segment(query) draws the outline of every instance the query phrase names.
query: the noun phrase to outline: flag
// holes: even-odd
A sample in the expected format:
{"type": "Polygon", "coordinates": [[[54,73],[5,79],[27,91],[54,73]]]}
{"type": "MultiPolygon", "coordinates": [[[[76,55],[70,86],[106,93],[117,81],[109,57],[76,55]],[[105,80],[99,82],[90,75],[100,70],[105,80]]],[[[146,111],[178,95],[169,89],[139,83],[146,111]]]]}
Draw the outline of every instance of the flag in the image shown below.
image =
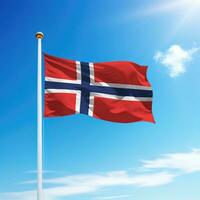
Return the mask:
{"type": "Polygon", "coordinates": [[[152,113],[152,88],[146,77],[147,67],[145,66],[141,66],[135,63],[126,61],[92,63],[93,62],[82,62],[59,58],[45,54],[44,56],[45,66],[45,98],[44,116],[47,117],[63,116],[81,113],[93,117],[109,121],[125,123],[140,121],[144,121],[155,122],[152,113]]]}

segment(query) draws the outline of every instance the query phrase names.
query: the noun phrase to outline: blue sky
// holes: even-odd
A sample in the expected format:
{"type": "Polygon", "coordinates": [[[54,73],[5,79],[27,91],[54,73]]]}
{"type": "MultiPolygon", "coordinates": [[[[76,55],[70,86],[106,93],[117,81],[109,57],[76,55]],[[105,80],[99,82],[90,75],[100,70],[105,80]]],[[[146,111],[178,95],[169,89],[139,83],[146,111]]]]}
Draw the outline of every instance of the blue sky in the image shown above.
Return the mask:
{"type": "Polygon", "coordinates": [[[43,42],[43,51],[56,56],[77,60],[94,62],[120,60],[128,60],[149,66],[148,73],[148,78],[152,85],[154,93],[153,108],[156,124],[152,124],[143,122],[127,124],[121,124],[102,121],[85,116],[79,115],[48,119],[44,119],[44,154],[45,200],[62,200],[67,199],[80,200],[104,200],[108,199],[125,200],[139,199],[144,200],[189,200],[199,200],[200,160],[200,108],[199,104],[200,44],[199,12],[200,6],[200,0],[181,0],[169,1],[153,0],[149,1],[145,0],[138,1],[132,0],[109,0],[94,1],[90,0],[30,1],[7,1],[3,0],[0,4],[0,12],[1,34],[0,41],[1,59],[0,150],[0,200],[34,200],[36,187],[36,111],[37,45],[35,35],[36,31],[42,31],[45,35],[43,42]]]}

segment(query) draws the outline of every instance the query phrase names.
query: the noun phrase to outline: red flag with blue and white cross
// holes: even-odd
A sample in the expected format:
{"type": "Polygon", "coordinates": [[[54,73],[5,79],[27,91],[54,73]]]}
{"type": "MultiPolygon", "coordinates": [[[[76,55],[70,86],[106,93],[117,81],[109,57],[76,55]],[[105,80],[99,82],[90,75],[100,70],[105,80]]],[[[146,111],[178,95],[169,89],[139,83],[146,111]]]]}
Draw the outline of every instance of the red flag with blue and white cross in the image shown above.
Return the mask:
{"type": "Polygon", "coordinates": [[[45,60],[45,101],[44,116],[47,117],[63,116],[75,114],[83,114],[108,121],[126,123],[130,122],[143,121],[154,122],[152,111],[152,89],[147,77],[147,67],[139,65],[135,63],[126,61],[91,63],[93,62],[83,62],[59,58],[45,54],[44,58],[45,60]]]}

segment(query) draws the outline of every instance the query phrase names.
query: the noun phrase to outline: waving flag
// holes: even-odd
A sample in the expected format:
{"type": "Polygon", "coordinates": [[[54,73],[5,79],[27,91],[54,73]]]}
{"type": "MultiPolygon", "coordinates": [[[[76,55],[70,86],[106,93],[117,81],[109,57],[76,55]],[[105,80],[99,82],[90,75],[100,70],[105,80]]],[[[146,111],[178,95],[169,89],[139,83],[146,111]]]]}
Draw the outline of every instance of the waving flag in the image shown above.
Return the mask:
{"type": "Polygon", "coordinates": [[[104,62],[100,63],[82,62],[59,58],[45,54],[45,109],[44,113],[45,117],[49,117],[70,115],[79,113],[84,114],[101,119],[109,121],[127,123],[127,122],[144,121],[154,122],[152,111],[152,89],[147,79],[146,74],[147,67],[136,64],[132,62],[126,62],[122,61],[116,62],[104,62]]]}

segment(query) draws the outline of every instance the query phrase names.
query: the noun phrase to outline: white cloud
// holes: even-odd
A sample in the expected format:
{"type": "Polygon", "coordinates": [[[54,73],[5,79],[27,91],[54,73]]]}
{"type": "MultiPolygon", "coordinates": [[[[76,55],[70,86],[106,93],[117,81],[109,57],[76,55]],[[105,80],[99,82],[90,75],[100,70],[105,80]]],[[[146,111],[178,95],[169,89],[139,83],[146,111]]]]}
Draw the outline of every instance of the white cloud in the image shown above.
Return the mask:
{"type": "MultiPolygon", "coordinates": [[[[142,187],[155,187],[167,184],[173,181],[178,176],[185,175],[183,174],[188,173],[200,171],[200,149],[194,149],[189,152],[183,153],[177,153],[165,154],[160,157],[156,159],[142,161],[142,172],[140,169],[140,173],[134,173],[131,171],[121,170],[123,171],[115,171],[100,173],[86,174],[82,174],[45,179],[44,184],[49,187],[44,189],[45,200],[57,200],[60,198],[70,196],[96,192],[104,188],[113,187],[125,186],[142,187]]],[[[25,192],[20,192],[0,193],[0,199],[5,200],[36,200],[36,191],[27,191],[25,192]]],[[[32,181],[27,181],[26,184],[33,184],[37,182],[34,180],[32,181]]],[[[107,197],[103,197],[100,199],[112,199],[112,195],[107,197]]]]}
{"type": "MultiPolygon", "coordinates": [[[[36,192],[34,191],[27,191],[23,192],[18,192],[2,193],[0,195],[0,199],[3,200],[35,200],[36,198],[36,192]]],[[[47,199],[50,200],[52,199],[47,199]]]]}
{"type": "Polygon", "coordinates": [[[186,50],[181,47],[182,46],[176,45],[172,45],[171,47],[164,52],[159,51],[154,55],[154,59],[158,62],[162,64],[163,66],[168,68],[169,72],[169,74],[171,77],[175,77],[179,75],[184,73],[186,70],[186,63],[192,60],[194,53],[195,53],[200,49],[198,48],[193,48],[186,50]]]}
{"type": "MultiPolygon", "coordinates": [[[[113,171],[111,172],[104,173],[98,174],[88,174],[69,176],[62,177],[50,179],[46,179],[45,178],[44,183],[52,185],[60,185],[75,186],[79,187],[80,186],[87,186],[90,188],[95,187],[105,187],[121,185],[133,185],[141,187],[149,187],[161,185],[165,184],[169,182],[173,179],[174,175],[165,172],[163,173],[141,174],[137,175],[132,175],[126,171],[113,171]]],[[[27,181],[24,183],[28,184],[31,184],[36,183],[36,180],[32,180],[31,181],[27,181]]]]}
{"type": "Polygon", "coordinates": [[[160,158],[153,160],[147,161],[143,161],[143,167],[149,169],[174,169],[182,171],[180,172],[188,173],[200,171],[200,149],[194,149],[190,152],[186,153],[180,153],[168,154],[164,155],[160,158]]]}
{"type": "Polygon", "coordinates": [[[169,182],[173,179],[173,175],[166,173],[157,173],[141,175],[134,175],[134,176],[125,171],[112,171],[114,172],[110,172],[99,174],[84,175],[70,176],[53,179],[49,179],[45,180],[45,183],[58,184],[62,184],[74,186],[83,186],[81,185],[88,186],[89,188],[96,187],[94,188],[105,187],[123,185],[133,185],[141,187],[147,187],[156,186],[168,183],[169,182]],[[154,177],[154,180],[151,179],[154,177]]]}
{"type": "Polygon", "coordinates": [[[102,200],[115,199],[119,199],[131,197],[133,195],[115,195],[111,196],[105,196],[93,198],[96,200],[102,200]]]}
{"type": "MultiPolygon", "coordinates": [[[[44,180],[44,182],[53,185],[59,185],[45,189],[44,188],[45,200],[55,200],[60,197],[63,197],[87,193],[92,193],[106,187],[117,186],[123,186],[130,185],[140,187],[153,187],[162,185],[166,184],[170,182],[174,179],[176,175],[170,173],[164,172],[147,174],[137,175],[132,175],[125,171],[115,171],[111,172],[97,174],[92,174],[80,175],[68,176],[57,178],[44,180]]],[[[2,196],[4,200],[33,200],[35,197],[35,193],[31,191],[26,192],[22,192],[3,194],[0,195],[0,199],[2,196]]],[[[33,183],[32,181],[29,183],[33,183]]]]}
{"type": "MultiPolygon", "coordinates": [[[[58,173],[56,171],[50,170],[43,170],[43,174],[58,173]]],[[[37,172],[37,170],[30,170],[25,173],[32,174],[36,174],[37,172]]]]}

